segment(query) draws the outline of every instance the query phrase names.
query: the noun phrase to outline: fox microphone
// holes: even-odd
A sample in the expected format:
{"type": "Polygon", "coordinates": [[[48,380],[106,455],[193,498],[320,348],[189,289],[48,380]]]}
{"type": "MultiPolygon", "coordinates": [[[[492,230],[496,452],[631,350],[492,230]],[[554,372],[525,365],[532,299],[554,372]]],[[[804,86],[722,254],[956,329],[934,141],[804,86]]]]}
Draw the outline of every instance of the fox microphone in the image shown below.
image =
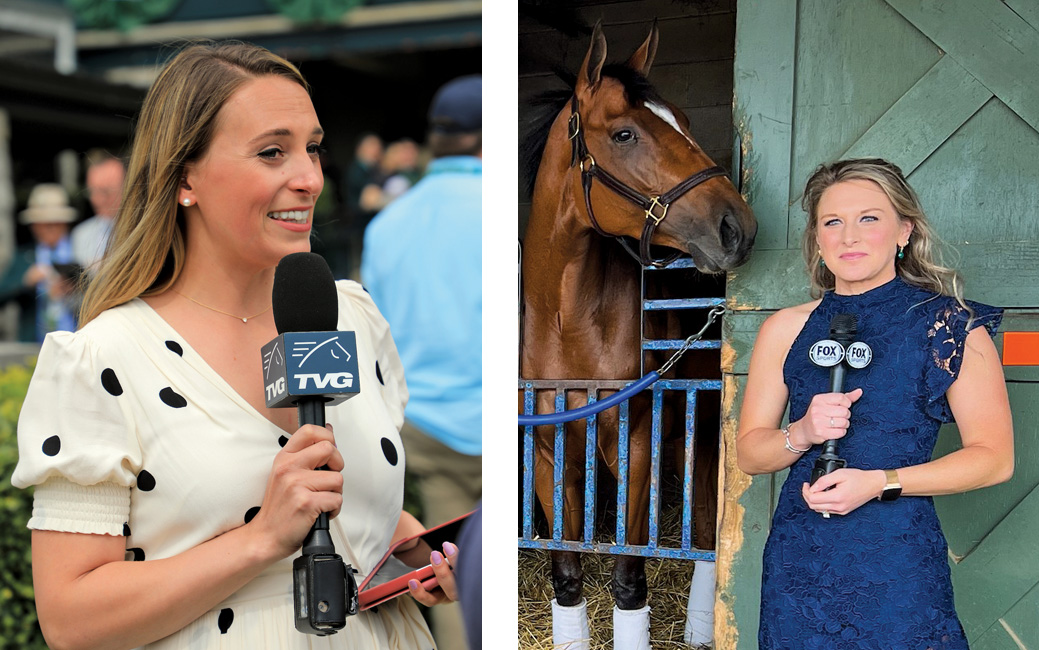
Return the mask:
{"type": "MultiPolygon", "coordinates": [[[[325,426],[325,405],[342,402],[359,392],[355,333],[336,331],[338,316],[338,297],[332,273],[322,257],[312,253],[294,253],[283,258],[276,267],[272,297],[274,318],[279,336],[262,348],[266,407],[297,407],[299,426],[307,424],[325,426]]],[[[296,630],[322,636],[334,633],[345,626],[345,617],[358,612],[357,590],[352,571],[336,553],[329,531],[328,514],[321,513],[302,545],[302,555],[293,561],[293,585],[296,630]]]]}
{"type": "MultiPolygon", "coordinates": [[[[809,354],[812,362],[821,367],[831,367],[829,392],[842,392],[847,365],[856,368],[864,368],[870,361],[873,353],[867,344],[860,342],[853,342],[857,332],[857,317],[852,314],[836,314],[831,321],[830,330],[830,339],[819,341],[810,348],[809,354]]],[[[820,477],[846,466],[846,460],[837,456],[837,439],[830,439],[825,442],[822,453],[817,458],[811,474],[810,484],[814,484],[820,477]]]]}

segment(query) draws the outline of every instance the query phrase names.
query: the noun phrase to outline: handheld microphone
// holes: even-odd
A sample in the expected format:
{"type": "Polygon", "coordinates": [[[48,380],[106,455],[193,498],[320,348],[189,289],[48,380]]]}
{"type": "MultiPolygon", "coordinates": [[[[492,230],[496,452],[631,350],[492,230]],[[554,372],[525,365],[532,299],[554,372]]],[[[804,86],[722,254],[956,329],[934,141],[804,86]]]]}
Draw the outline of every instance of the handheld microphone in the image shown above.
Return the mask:
{"type": "MultiPolygon", "coordinates": [[[[810,348],[810,359],[817,365],[831,368],[829,392],[842,392],[846,368],[845,364],[846,350],[850,348],[857,332],[857,316],[850,314],[836,314],[831,321],[829,340],[819,341],[810,348]]],[[[820,477],[846,466],[846,460],[837,456],[837,439],[830,439],[825,442],[822,453],[817,458],[811,474],[810,484],[814,484],[820,477]]]]}
{"type": "MultiPolygon", "coordinates": [[[[359,393],[355,332],[337,332],[338,298],[332,273],[323,258],[313,253],[294,253],[283,258],[276,267],[272,296],[274,321],[280,335],[262,348],[266,405],[270,408],[297,407],[299,427],[306,424],[325,425],[325,405],[339,403],[359,393]]],[[[328,514],[321,513],[302,545],[302,555],[293,561],[293,586],[296,629],[307,634],[330,635],[345,627],[345,617],[358,612],[357,590],[352,571],[336,553],[329,531],[328,514]]]]}

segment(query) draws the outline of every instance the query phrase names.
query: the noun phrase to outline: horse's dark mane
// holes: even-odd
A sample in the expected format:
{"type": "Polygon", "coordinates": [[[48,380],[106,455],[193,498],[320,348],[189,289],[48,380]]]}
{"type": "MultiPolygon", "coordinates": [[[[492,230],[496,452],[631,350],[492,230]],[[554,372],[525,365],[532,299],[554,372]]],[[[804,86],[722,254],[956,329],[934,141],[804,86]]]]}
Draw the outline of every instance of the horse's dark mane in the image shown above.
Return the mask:
{"type": "MultiPolygon", "coordinates": [[[[532,195],[536,176],[547,141],[549,131],[555,118],[573,96],[573,86],[571,81],[569,88],[552,90],[541,93],[529,100],[525,119],[521,122],[519,150],[520,156],[520,169],[525,175],[525,190],[527,197],[532,195]]],[[[603,67],[601,75],[615,79],[622,84],[629,105],[634,106],[647,102],[662,103],[662,99],[649,81],[640,73],[622,64],[608,64],[603,67]]]]}
{"type": "Polygon", "coordinates": [[[519,145],[520,169],[524,174],[524,190],[527,196],[532,196],[536,176],[552,124],[555,118],[573,95],[573,88],[552,90],[541,93],[529,100],[525,117],[521,122],[519,132],[520,140],[519,145]]]}

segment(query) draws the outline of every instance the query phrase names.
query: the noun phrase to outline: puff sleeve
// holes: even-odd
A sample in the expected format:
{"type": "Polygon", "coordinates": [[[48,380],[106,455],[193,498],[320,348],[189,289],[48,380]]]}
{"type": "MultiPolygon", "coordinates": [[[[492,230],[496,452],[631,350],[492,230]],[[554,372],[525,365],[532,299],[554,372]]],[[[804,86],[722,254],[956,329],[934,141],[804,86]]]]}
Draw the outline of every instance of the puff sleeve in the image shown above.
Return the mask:
{"type": "Polygon", "coordinates": [[[394,424],[399,431],[404,421],[404,410],[409,397],[404,374],[404,369],[390,331],[390,326],[367,291],[357,282],[344,280],[337,282],[340,307],[339,329],[344,330],[355,330],[359,335],[358,346],[364,345],[360,338],[363,333],[374,356],[374,363],[371,368],[383,400],[394,424]]]}
{"type": "Polygon", "coordinates": [[[54,332],[46,337],[19,417],[18,428],[19,460],[12,477],[12,485],[21,488],[35,486],[33,512],[28,528],[79,533],[123,535],[123,524],[129,520],[131,488],[141,467],[142,454],[133,420],[132,410],[120,381],[118,359],[107,359],[100,346],[82,332],[54,332]]]}
{"type": "Polygon", "coordinates": [[[926,411],[927,415],[944,423],[953,422],[953,416],[945,394],[958,377],[962,363],[964,345],[969,332],[979,326],[985,327],[990,336],[995,336],[1003,316],[1002,309],[967,300],[968,306],[974,311],[973,315],[950,298],[948,304],[935,311],[933,322],[928,328],[929,348],[924,375],[927,396],[926,411]]]}

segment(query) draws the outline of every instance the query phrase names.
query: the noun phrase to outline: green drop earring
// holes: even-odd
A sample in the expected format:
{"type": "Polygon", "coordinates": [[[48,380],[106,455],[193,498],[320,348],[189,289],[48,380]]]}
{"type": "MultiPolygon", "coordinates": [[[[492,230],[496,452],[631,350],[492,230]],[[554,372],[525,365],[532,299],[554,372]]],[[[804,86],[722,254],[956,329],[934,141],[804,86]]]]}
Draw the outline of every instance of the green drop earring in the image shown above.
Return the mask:
{"type": "Polygon", "coordinates": [[[898,248],[897,258],[900,260],[904,259],[904,251],[905,245],[899,245],[898,248]]]}

